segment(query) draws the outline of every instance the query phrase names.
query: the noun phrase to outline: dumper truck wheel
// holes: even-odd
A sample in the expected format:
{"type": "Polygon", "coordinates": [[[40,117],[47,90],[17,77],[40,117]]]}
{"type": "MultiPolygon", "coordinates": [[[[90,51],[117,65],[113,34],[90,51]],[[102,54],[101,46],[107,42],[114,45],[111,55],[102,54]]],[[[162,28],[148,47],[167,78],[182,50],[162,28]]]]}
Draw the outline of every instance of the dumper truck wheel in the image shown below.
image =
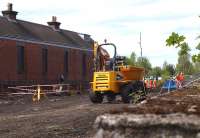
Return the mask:
{"type": "Polygon", "coordinates": [[[132,87],[130,85],[126,85],[122,87],[121,92],[121,97],[123,102],[126,103],[130,103],[131,101],[131,97],[132,99],[131,95],[132,91],[132,87]]]}
{"type": "Polygon", "coordinates": [[[145,85],[142,81],[138,81],[134,84],[133,85],[134,91],[138,93],[142,96],[145,96],[146,94],[146,89],[145,85]]]}
{"type": "Polygon", "coordinates": [[[103,101],[103,95],[99,93],[91,91],[89,93],[90,100],[94,103],[102,103],[103,101]]]}
{"type": "Polygon", "coordinates": [[[110,94],[107,94],[107,101],[110,103],[114,101],[115,101],[116,97],[116,95],[112,93],[108,93],[110,94]]]}

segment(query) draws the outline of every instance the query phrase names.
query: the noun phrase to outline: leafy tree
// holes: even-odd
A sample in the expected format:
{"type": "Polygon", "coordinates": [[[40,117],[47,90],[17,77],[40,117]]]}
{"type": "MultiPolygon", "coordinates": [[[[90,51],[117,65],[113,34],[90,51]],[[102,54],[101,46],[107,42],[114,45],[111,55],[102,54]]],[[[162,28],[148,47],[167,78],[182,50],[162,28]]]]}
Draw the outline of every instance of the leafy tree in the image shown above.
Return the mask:
{"type": "Polygon", "coordinates": [[[161,75],[163,79],[164,80],[168,79],[170,75],[170,73],[167,69],[168,63],[165,61],[164,61],[162,69],[162,75],[161,75]]]}
{"type": "Polygon", "coordinates": [[[151,64],[148,58],[146,57],[138,57],[138,59],[136,55],[133,51],[130,56],[131,57],[127,57],[125,61],[126,65],[130,65],[134,66],[143,67],[145,68],[145,74],[149,74],[152,68],[151,64]]]}
{"type": "MultiPolygon", "coordinates": [[[[189,54],[190,49],[188,44],[185,42],[184,43],[185,39],[185,36],[181,35],[177,34],[179,33],[172,32],[172,34],[167,38],[166,42],[166,46],[175,46],[176,48],[180,47],[179,55],[185,55],[189,54]]],[[[192,61],[195,62],[200,62],[200,53],[192,56],[192,61]]],[[[200,50],[200,43],[199,43],[196,48],[198,50],[200,50]]],[[[198,37],[199,39],[200,37],[200,36],[198,37]]]]}
{"type": "Polygon", "coordinates": [[[176,66],[177,72],[183,72],[185,74],[190,74],[194,73],[194,69],[193,65],[190,61],[190,55],[188,54],[184,54],[186,55],[179,55],[178,60],[178,64],[176,66]]]}
{"type": "Polygon", "coordinates": [[[192,57],[192,61],[195,62],[200,62],[200,54],[196,54],[198,55],[193,55],[192,57]]]}
{"type": "Polygon", "coordinates": [[[151,73],[150,74],[155,77],[157,78],[161,76],[162,75],[162,71],[161,67],[157,67],[159,66],[152,68],[151,73]]]}
{"type": "Polygon", "coordinates": [[[162,68],[162,70],[166,69],[167,64],[168,65],[167,61],[164,61],[162,68]]]}
{"type": "Polygon", "coordinates": [[[135,66],[136,64],[136,56],[135,52],[132,52],[130,57],[127,57],[125,62],[127,65],[131,65],[135,66]]]}
{"type": "Polygon", "coordinates": [[[166,41],[166,45],[169,46],[173,46],[180,47],[182,43],[183,41],[184,43],[185,37],[185,36],[177,34],[179,33],[172,32],[172,33],[166,41]]]}
{"type": "MultiPolygon", "coordinates": [[[[200,62],[200,53],[192,56],[192,61],[196,63],[196,62],[200,62]]],[[[196,48],[198,50],[200,50],[200,43],[199,43],[196,48]]],[[[200,36],[199,37],[200,39],[200,36]]]]}
{"type": "MultiPolygon", "coordinates": [[[[178,34],[173,32],[166,41],[166,46],[175,46],[176,48],[180,48],[179,52],[178,53],[178,64],[176,66],[177,71],[180,72],[184,72],[186,74],[192,74],[194,72],[194,68],[192,63],[190,61],[190,55],[189,53],[191,50],[188,44],[183,40],[185,40],[185,36],[181,35],[178,34]]],[[[198,55],[194,55],[193,57],[192,55],[192,60],[195,61],[198,59],[198,55]]],[[[198,48],[200,47],[199,45],[198,48]]]]}
{"type": "MultiPolygon", "coordinates": [[[[192,56],[192,61],[195,62],[200,62],[200,53],[192,56]]],[[[200,50],[200,43],[199,43],[196,48],[198,50],[200,50]]]]}
{"type": "Polygon", "coordinates": [[[168,67],[167,65],[166,70],[170,73],[170,77],[171,76],[175,75],[176,70],[174,65],[172,64],[168,64],[168,67]]]}
{"type": "Polygon", "coordinates": [[[199,43],[196,48],[196,49],[200,50],[200,43],[199,43]]]}
{"type": "Polygon", "coordinates": [[[194,65],[194,72],[200,72],[200,62],[195,62],[194,65]]]}
{"type": "Polygon", "coordinates": [[[136,65],[136,56],[135,52],[132,52],[130,58],[129,57],[130,61],[130,65],[136,65]]]}
{"type": "Polygon", "coordinates": [[[190,53],[188,52],[192,50],[190,48],[188,44],[188,43],[185,42],[181,44],[181,48],[178,53],[180,55],[178,56],[188,55],[190,53]]]}
{"type": "Polygon", "coordinates": [[[178,58],[178,62],[176,66],[177,70],[177,72],[183,72],[185,74],[192,74],[194,72],[194,68],[193,65],[190,60],[190,56],[189,51],[191,51],[191,50],[188,45],[188,44],[184,42],[182,45],[182,46],[178,53],[179,57],[178,58]]]}
{"type": "Polygon", "coordinates": [[[171,76],[175,75],[176,70],[174,65],[173,64],[169,64],[165,61],[163,64],[162,70],[162,74],[165,75],[171,76]]]}
{"type": "Polygon", "coordinates": [[[146,57],[138,57],[137,59],[136,66],[140,67],[144,67],[145,69],[145,74],[147,74],[151,71],[152,67],[150,62],[148,58],[146,57]]]}
{"type": "Polygon", "coordinates": [[[172,32],[172,33],[166,41],[166,46],[175,46],[176,48],[180,48],[179,55],[184,55],[188,54],[190,50],[189,46],[185,41],[184,43],[185,37],[186,36],[180,35],[177,33],[172,32]]]}

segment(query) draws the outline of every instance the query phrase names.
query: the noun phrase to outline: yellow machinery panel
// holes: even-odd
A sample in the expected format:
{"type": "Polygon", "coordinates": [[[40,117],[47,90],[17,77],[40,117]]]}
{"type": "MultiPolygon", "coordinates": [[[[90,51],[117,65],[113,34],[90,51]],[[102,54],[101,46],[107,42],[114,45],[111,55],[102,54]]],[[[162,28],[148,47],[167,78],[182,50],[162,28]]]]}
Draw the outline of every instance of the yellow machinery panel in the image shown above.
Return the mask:
{"type": "Polygon", "coordinates": [[[114,71],[109,71],[105,72],[94,72],[94,76],[92,84],[93,89],[94,93],[96,91],[111,91],[115,93],[117,93],[119,91],[119,87],[116,82],[116,77],[117,73],[114,71]]]}

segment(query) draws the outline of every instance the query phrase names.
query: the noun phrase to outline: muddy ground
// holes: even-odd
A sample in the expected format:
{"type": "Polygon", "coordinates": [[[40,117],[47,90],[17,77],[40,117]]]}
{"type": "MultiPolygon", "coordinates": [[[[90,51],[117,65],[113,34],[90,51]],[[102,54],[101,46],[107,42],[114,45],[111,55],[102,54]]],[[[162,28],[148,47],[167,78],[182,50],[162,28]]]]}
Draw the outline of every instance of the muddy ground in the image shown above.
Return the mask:
{"type": "Polygon", "coordinates": [[[42,138],[40,137],[51,138],[61,137],[68,138],[88,138],[93,136],[93,125],[94,121],[98,115],[105,113],[112,109],[117,109],[128,105],[120,104],[110,104],[106,103],[100,104],[92,104],[89,100],[88,96],[85,94],[81,95],[63,96],[51,96],[42,100],[38,103],[31,102],[31,97],[27,98],[27,95],[24,99],[23,97],[14,99],[0,99],[0,137],[3,138],[42,138]]]}
{"type": "Polygon", "coordinates": [[[95,120],[97,116],[105,113],[120,114],[126,112],[137,114],[162,114],[179,113],[192,114],[200,116],[200,89],[186,89],[180,91],[172,92],[168,94],[159,95],[158,93],[153,94],[141,103],[136,105],[132,104],[123,104],[119,101],[114,104],[104,102],[103,104],[92,104],[89,99],[87,94],[76,95],[66,96],[49,96],[39,102],[32,102],[31,97],[27,97],[14,98],[12,97],[7,99],[0,97],[0,138],[28,138],[26,137],[35,138],[39,138],[43,137],[48,138],[55,138],[59,137],[70,138],[89,138],[94,136],[95,132],[93,125],[95,120]]]}

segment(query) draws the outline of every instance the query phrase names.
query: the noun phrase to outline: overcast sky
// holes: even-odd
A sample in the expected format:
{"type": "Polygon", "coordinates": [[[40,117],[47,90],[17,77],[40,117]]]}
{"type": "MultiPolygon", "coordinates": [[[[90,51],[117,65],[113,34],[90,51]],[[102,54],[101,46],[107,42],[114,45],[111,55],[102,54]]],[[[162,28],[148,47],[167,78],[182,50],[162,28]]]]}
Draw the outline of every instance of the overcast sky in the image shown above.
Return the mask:
{"type": "Polygon", "coordinates": [[[165,46],[165,40],[173,31],[185,35],[190,46],[194,49],[198,41],[196,38],[200,33],[200,18],[197,16],[200,15],[199,0],[0,0],[0,9],[5,10],[8,2],[14,3],[14,10],[19,12],[17,18],[42,24],[46,24],[46,22],[51,20],[51,16],[56,16],[61,23],[61,28],[78,32],[90,34],[92,38],[100,43],[102,43],[105,38],[110,42],[114,42],[117,46],[119,55],[129,56],[133,50],[138,56],[140,55],[139,40],[139,33],[142,32],[142,39],[143,55],[149,58],[153,66],[161,66],[165,60],[169,63],[177,64],[177,50],[173,48],[169,48],[165,46]]]}

